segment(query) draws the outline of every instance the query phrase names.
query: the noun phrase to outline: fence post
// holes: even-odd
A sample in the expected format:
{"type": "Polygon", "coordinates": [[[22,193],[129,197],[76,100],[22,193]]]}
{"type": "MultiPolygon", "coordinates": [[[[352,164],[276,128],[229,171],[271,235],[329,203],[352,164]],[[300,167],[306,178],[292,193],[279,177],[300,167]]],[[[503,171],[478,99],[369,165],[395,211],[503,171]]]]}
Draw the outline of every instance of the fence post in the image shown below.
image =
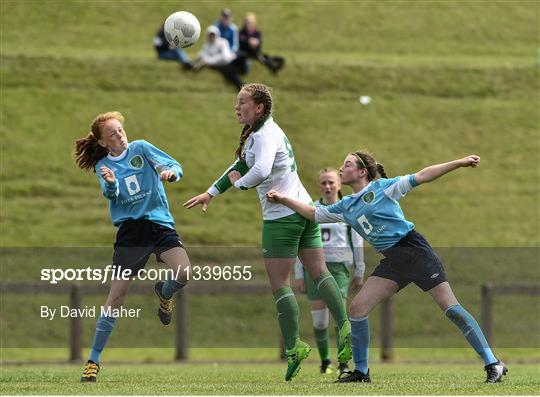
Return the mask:
{"type": "MultiPolygon", "coordinates": [[[[70,361],[80,361],[82,358],[82,318],[78,316],[70,317],[70,361]]],[[[81,309],[82,305],[81,290],[79,284],[76,283],[72,285],[70,292],[70,309],[81,309]]]]}
{"type": "Polygon", "coordinates": [[[481,322],[483,331],[487,340],[490,345],[493,345],[493,333],[492,335],[493,328],[492,309],[493,299],[492,287],[491,283],[485,283],[481,289],[481,322]]]}
{"type": "Polygon", "coordinates": [[[176,346],[175,361],[181,361],[186,360],[188,356],[187,351],[187,302],[188,296],[186,288],[182,288],[177,294],[176,317],[176,346]]]}
{"type": "Polygon", "coordinates": [[[392,348],[393,344],[393,300],[391,297],[382,303],[381,318],[381,361],[386,362],[392,361],[393,357],[393,352],[392,348]]]}

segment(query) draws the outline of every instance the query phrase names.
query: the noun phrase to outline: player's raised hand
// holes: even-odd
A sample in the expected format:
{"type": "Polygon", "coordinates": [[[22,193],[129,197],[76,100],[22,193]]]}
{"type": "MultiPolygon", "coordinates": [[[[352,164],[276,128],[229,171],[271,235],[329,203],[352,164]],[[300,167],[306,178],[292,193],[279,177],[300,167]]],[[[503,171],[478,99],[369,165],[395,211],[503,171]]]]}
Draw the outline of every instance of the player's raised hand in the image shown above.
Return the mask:
{"type": "Polygon", "coordinates": [[[280,193],[274,190],[269,190],[271,191],[267,192],[266,196],[268,200],[269,201],[273,203],[277,203],[284,197],[280,193]]]}
{"type": "Polygon", "coordinates": [[[115,181],[115,175],[113,171],[105,166],[101,166],[100,171],[100,173],[104,180],[108,183],[114,183],[115,181]]]}
{"type": "Polygon", "coordinates": [[[475,167],[479,165],[480,163],[480,157],[476,155],[470,155],[462,159],[461,160],[461,166],[464,167],[475,167]]]}
{"type": "Polygon", "coordinates": [[[184,203],[183,205],[186,209],[190,209],[196,206],[197,205],[201,204],[203,212],[206,212],[208,207],[209,203],[213,196],[212,196],[208,193],[206,192],[193,197],[184,203]]]}
{"type": "Polygon", "coordinates": [[[165,181],[174,182],[175,181],[177,177],[176,173],[170,170],[165,170],[160,173],[160,179],[161,181],[165,181]]]}

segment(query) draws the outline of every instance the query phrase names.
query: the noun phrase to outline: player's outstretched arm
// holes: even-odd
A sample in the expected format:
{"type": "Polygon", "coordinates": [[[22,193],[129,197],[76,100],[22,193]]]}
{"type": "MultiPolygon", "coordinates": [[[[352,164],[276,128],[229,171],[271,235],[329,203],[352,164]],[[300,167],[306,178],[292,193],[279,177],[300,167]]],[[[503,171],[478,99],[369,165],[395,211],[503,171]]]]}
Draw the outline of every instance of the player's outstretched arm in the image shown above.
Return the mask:
{"type": "Polygon", "coordinates": [[[279,203],[283,204],[296,212],[305,218],[314,221],[315,219],[315,207],[309,205],[301,202],[297,200],[284,196],[275,190],[271,190],[266,194],[267,198],[270,202],[279,203]]]}
{"type": "Polygon", "coordinates": [[[214,197],[207,192],[198,195],[191,198],[182,205],[187,209],[190,209],[201,203],[203,212],[206,212],[210,201],[210,200],[214,197]]]}
{"type": "Polygon", "coordinates": [[[431,182],[445,174],[455,170],[462,167],[475,167],[479,165],[480,161],[480,157],[476,155],[469,155],[469,156],[449,162],[430,166],[423,169],[415,174],[415,180],[417,184],[419,184],[431,182]]]}

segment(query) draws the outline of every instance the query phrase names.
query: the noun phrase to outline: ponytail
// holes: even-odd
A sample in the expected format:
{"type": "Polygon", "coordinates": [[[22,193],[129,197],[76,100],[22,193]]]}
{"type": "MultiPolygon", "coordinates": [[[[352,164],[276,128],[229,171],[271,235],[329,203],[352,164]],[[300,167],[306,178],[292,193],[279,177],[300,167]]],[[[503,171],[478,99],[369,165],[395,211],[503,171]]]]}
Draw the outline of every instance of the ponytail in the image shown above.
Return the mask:
{"type": "Polygon", "coordinates": [[[388,178],[383,164],[377,163],[373,156],[369,153],[364,151],[356,151],[351,154],[356,157],[357,161],[356,162],[359,169],[365,168],[367,171],[368,180],[371,181],[375,179],[378,173],[382,178],[388,178]]]}
{"type": "Polygon", "coordinates": [[[75,147],[75,160],[78,167],[85,171],[93,170],[99,160],[107,155],[108,151],[105,147],[101,146],[93,133],[89,132],[86,137],[76,140],[75,147]]]}

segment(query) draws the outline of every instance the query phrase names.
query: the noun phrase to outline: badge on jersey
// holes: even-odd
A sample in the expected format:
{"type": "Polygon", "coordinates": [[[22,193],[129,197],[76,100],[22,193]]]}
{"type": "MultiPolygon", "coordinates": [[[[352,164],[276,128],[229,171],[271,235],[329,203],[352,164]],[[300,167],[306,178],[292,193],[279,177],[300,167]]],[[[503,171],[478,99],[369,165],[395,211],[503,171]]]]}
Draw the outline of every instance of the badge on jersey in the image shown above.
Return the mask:
{"type": "Polygon", "coordinates": [[[368,192],[362,196],[362,199],[364,203],[368,204],[372,203],[375,198],[375,194],[373,191],[369,191],[371,192],[368,192]]]}
{"type": "Polygon", "coordinates": [[[140,169],[144,166],[144,162],[143,158],[139,155],[135,155],[129,160],[129,164],[134,168],[136,169],[140,169]]]}

